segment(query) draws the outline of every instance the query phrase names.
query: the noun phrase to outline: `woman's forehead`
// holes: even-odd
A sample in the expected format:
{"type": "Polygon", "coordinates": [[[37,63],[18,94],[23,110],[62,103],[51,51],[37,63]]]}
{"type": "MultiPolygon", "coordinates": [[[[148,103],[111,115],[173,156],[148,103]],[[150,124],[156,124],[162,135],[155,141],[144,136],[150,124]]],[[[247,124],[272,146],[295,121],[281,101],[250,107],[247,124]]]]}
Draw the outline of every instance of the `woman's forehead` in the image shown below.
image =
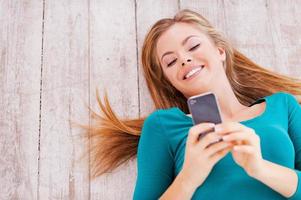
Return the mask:
{"type": "Polygon", "coordinates": [[[173,25],[161,35],[158,40],[158,44],[160,44],[160,41],[167,41],[176,39],[177,40],[185,39],[187,36],[192,35],[196,35],[200,37],[206,37],[206,36],[196,25],[184,23],[177,23],[173,25]]]}
{"type": "Polygon", "coordinates": [[[172,46],[176,43],[180,43],[183,41],[187,38],[196,38],[207,39],[206,35],[198,28],[194,25],[185,23],[177,23],[173,25],[161,35],[158,39],[156,46],[157,54],[158,56],[163,55],[166,51],[170,51],[172,46]],[[195,37],[190,37],[190,36],[194,36],[195,37]]]}

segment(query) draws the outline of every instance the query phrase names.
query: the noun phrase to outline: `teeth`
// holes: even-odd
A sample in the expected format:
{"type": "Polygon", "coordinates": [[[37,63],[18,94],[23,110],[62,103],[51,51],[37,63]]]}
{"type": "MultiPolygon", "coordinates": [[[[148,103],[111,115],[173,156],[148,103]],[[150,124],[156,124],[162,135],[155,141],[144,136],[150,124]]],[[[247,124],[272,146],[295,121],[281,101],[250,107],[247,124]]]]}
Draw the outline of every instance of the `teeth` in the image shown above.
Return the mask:
{"type": "Polygon", "coordinates": [[[185,77],[185,79],[189,78],[191,76],[202,69],[204,66],[202,65],[201,67],[191,70],[185,77]]]}

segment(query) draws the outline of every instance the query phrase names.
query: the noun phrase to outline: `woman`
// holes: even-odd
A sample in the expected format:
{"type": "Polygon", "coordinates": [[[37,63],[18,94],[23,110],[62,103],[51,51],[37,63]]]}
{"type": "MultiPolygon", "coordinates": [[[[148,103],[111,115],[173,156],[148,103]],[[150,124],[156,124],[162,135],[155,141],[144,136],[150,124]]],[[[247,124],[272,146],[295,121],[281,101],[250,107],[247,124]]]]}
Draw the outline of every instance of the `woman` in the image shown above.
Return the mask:
{"type": "Polygon", "coordinates": [[[157,109],[145,119],[118,121],[105,98],[107,108],[99,102],[105,117],[93,116],[102,120],[100,128],[93,127],[89,130],[97,141],[92,153],[97,159],[93,164],[95,177],[113,169],[122,163],[135,156],[138,144],[137,163],[138,169],[137,180],[134,193],[134,199],[271,199],[301,199],[301,122],[301,108],[297,100],[293,95],[301,95],[301,84],[300,80],[292,78],[272,72],[259,66],[233,48],[223,35],[213,28],[207,20],[198,13],[188,10],[180,10],[173,19],[163,19],[154,24],[145,39],[142,51],[142,62],[145,76],[150,93],[157,109]],[[186,103],[188,97],[210,91],[218,97],[223,122],[221,124],[203,123],[194,126],[186,103]],[[215,129],[198,141],[198,135],[213,128],[215,129]]]}

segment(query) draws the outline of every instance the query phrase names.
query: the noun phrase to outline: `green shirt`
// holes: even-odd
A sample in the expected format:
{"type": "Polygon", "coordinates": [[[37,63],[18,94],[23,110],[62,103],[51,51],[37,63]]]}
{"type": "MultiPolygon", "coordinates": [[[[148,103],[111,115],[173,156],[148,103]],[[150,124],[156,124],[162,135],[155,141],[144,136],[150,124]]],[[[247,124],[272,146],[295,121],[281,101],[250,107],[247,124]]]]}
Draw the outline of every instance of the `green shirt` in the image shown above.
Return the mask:
{"type": "MultiPolygon", "coordinates": [[[[192,118],[188,116],[177,107],[173,107],[168,109],[160,109],[155,111],[148,116],[144,122],[138,147],[137,160],[137,167],[138,171],[135,189],[133,199],[138,200],[153,199],[157,199],[166,191],[182,168],[184,160],[186,141],[189,130],[193,125],[192,118]]],[[[301,200],[301,112],[301,108],[294,96],[288,93],[282,92],[277,93],[258,99],[252,105],[266,100],[266,107],[264,112],[260,115],[256,117],[239,123],[254,129],[260,138],[262,154],[263,158],[272,162],[295,170],[298,176],[298,183],[297,190],[289,200],[301,200]]],[[[245,171],[235,163],[230,152],[225,157],[220,160],[213,168],[206,180],[195,191],[192,199],[207,200],[225,200],[229,199],[234,200],[270,200],[287,199],[259,181],[247,175],[245,171]]]]}

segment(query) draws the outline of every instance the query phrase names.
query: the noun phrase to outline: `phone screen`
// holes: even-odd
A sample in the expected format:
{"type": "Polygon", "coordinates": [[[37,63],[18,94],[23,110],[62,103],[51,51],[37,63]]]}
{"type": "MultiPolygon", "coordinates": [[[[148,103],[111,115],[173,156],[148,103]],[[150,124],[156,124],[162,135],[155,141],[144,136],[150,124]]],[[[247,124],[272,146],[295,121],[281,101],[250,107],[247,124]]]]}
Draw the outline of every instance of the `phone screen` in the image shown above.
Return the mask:
{"type": "Polygon", "coordinates": [[[193,96],[188,99],[187,101],[190,112],[192,115],[193,121],[195,125],[201,123],[207,122],[211,123],[218,124],[222,122],[220,114],[220,111],[219,107],[218,102],[215,96],[212,92],[208,92],[202,94],[193,96]]]}

